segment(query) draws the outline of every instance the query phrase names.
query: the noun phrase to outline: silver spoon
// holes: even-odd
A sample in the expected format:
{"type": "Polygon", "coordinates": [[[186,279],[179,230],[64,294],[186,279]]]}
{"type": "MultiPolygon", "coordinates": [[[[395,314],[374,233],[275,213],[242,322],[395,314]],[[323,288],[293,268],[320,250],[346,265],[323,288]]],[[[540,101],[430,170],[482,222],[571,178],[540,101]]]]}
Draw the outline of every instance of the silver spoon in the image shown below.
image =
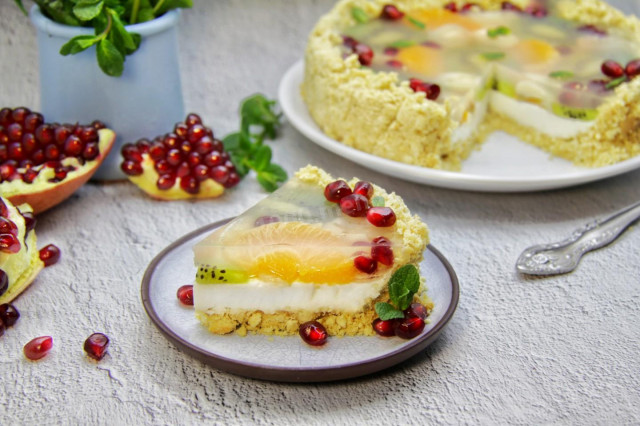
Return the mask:
{"type": "Polygon", "coordinates": [[[516,263],[516,270],[521,273],[535,275],[549,275],[567,273],[575,269],[583,255],[588,252],[602,247],[614,241],[626,228],[640,217],[640,201],[615,213],[610,217],[592,222],[574,231],[568,239],[555,243],[538,245],[527,248],[520,256],[516,263]]]}

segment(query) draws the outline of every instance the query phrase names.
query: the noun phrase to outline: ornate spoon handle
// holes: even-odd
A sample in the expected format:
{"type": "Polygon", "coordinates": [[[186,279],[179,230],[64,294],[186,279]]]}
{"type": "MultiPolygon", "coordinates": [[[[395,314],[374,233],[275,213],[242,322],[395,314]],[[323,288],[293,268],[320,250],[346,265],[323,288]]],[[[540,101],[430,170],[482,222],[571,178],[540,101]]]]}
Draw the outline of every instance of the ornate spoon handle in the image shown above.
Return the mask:
{"type": "Polygon", "coordinates": [[[592,222],[574,231],[568,239],[560,242],[533,246],[528,248],[521,254],[516,263],[516,268],[518,272],[535,275],[549,275],[566,273],[572,271],[578,264],[581,258],[585,253],[602,247],[614,241],[626,228],[640,217],[640,201],[617,212],[610,217],[592,222]]]}

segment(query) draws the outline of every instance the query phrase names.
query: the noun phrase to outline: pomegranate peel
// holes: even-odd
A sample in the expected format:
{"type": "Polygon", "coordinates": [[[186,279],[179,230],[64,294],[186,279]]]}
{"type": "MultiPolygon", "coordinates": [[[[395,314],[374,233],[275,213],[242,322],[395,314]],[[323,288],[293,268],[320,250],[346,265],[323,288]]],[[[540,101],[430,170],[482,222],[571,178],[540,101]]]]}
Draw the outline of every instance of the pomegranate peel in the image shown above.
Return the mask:
{"type": "Polygon", "coordinates": [[[76,170],[69,171],[64,179],[57,182],[49,181],[56,177],[54,169],[43,164],[33,167],[33,170],[39,172],[31,183],[26,183],[19,179],[9,181],[5,180],[0,185],[0,193],[15,205],[26,203],[30,205],[34,213],[38,214],[62,202],[88,181],[109,153],[114,143],[116,135],[114,131],[106,128],[98,130],[98,143],[99,153],[95,158],[82,164],[74,157],[67,157],[59,162],[64,166],[73,166],[76,170]]]}

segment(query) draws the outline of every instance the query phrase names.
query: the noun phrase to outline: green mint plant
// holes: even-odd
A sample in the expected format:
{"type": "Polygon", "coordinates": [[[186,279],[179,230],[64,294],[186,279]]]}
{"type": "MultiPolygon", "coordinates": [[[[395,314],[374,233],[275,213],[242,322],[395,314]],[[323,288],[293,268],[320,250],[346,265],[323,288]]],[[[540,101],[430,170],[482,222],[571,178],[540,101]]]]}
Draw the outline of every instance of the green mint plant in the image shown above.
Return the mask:
{"type": "MultiPolygon", "coordinates": [[[[98,64],[105,74],[115,77],[122,75],[126,56],[130,55],[138,49],[142,37],[138,34],[127,31],[125,26],[153,20],[171,9],[192,7],[192,0],[34,0],[44,15],[56,22],[66,25],[91,27],[95,28],[95,35],[83,35],[74,37],[62,46],[59,53],[65,56],[79,53],[95,45],[98,64]]],[[[26,14],[26,10],[21,0],[14,0],[20,9],[26,14]]]]}
{"type": "Polygon", "coordinates": [[[380,302],[376,303],[375,308],[376,312],[381,320],[400,319],[404,317],[403,311],[409,307],[413,300],[413,296],[418,292],[420,285],[420,278],[417,268],[413,265],[409,264],[401,267],[393,274],[388,283],[389,295],[392,303],[380,302]]]}
{"type": "Polygon", "coordinates": [[[287,173],[282,167],[271,162],[272,156],[272,151],[270,147],[264,144],[265,138],[274,139],[280,124],[281,114],[276,113],[274,109],[276,102],[266,98],[261,94],[255,94],[243,100],[240,108],[241,122],[240,131],[229,134],[223,138],[223,144],[236,168],[237,173],[242,177],[246,176],[251,170],[255,171],[257,180],[264,189],[271,192],[277,189],[279,184],[287,180],[287,173]]]}

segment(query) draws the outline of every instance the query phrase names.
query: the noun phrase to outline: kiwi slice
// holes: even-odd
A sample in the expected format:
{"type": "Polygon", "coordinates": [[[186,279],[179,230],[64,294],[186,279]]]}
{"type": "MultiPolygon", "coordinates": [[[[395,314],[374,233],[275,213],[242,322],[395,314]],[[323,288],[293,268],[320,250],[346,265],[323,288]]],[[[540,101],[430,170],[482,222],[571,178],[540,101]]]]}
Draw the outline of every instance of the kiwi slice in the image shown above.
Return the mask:
{"type": "Polygon", "coordinates": [[[224,267],[207,265],[199,265],[196,275],[196,282],[200,284],[216,284],[245,283],[249,280],[249,275],[245,271],[228,269],[224,267]]]}
{"type": "Polygon", "coordinates": [[[576,119],[584,121],[591,121],[595,120],[598,114],[598,110],[590,108],[583,108],[573,107],[561,104],[556,102],[552,104],[552,112],[556,115],[566,118],[576,119]]]}

